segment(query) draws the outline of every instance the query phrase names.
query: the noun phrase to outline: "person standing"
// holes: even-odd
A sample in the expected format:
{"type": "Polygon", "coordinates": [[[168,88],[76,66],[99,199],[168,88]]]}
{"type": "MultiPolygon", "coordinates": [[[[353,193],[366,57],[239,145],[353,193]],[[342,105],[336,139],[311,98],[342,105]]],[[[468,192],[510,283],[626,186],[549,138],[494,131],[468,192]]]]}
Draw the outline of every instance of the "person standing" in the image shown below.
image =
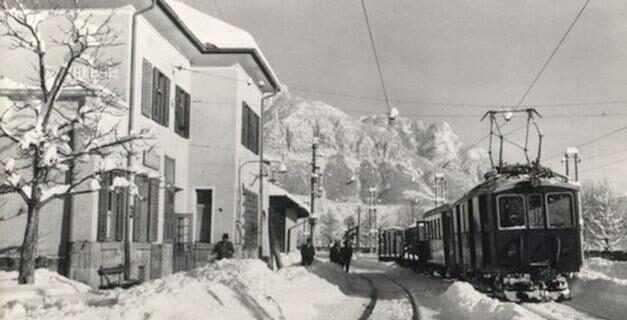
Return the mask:
{"type": "Polygon", "coordinates": [[[301,262],[303,266],[307,266],[312,264],[315,253],[311,238],[307,238],[306,244],[303,245],[300,250],[301,254],[301,262]]]}
{"type": "Polygon", "coordinates": [[[348,274],[349,270],[351,261],[353,253],[352,245],[350,240],[346,240],[344,243],[344,247],[341,248],[340,253],[342,263],[342,267],[348,274]]]}
{"type": "Polygon", "coordinates": [[[235,252],[232,242],[229,241],[229,235],[225,232],[222,237],[222,241],[218,242],[214,248],[212,252],[216,255],[216,259],[219,260],[225,259],[229,259],[233,258],[234,250],[235,252]]]}
{"type": "Polygon", "coordinates": [[[339,241],[335,241],[333,245],[330,250],[330,261],[339,265],[342,265],[340,252],[341,248],[340,243],[339,241]]]}

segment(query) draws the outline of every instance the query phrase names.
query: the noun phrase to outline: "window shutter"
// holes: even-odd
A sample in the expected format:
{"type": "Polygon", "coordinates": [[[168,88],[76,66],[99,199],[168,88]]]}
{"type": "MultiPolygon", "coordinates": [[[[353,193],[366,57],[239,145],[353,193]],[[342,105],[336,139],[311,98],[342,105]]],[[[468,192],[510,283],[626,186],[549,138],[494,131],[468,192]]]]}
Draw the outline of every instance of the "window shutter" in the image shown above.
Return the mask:
{"type": "Polygon", "coordinates": [[[142,89],[141,108],[141,112],[144,116],[151,117],[152,104],[153,86],[153,72],[151,63],[144,59],[143,58],[142,69],[142,89]]]}
{"type": "Polygon", "coordinates": [[[170,100],[169,102],[170,94],[170,81],[167,77],[163,76],[164,82],[164,95],[162,124],[167,127],[169,126],[169,114],[170,100]]]}
{"type": "Polygon", "coordinates": [[[241,141],[242,145],[248,148],[249,147],[248,142],[248,129],[249,123],[248,116],[249,114],[247,105],[244,102],[242,109],[242,120],[241,124],[242,128],[241,137],[241,141]]]}
{"type": "Polygon", "coordinates": [[[175,114],[174,127],[174,131],[180,135],[182,135],[182,102],[183,97],[182,95],[182,91],[177,85],[175,88],[175,114]]]}
{"type": "Polygon", "coordinates": [[[108,173],[103,173],[101,176],[101,187],[98,193],[98,214],[97,229],[98,227],[97,236],[97,241],[106,241],[107,235],[107,212],[108,202],[108,173]]]}
{"type": "Polygon", "coordinates": [[[164,243],[170,243],[174,242],[175,232],[175,223],[176,223],[174,211],[174,196],[175,198],[174,191],[170,188],[166,187],[165,191],[164,212],[164,243]]]}
{"type": "Polygon", "coordinates": [[[186,138],[190,138],[190,122],[191,102],[191,98],[189,94],[185,94],[184,112],[184,124],[185,130],[184,134],[186,138]]]}
{"type": "Polygon", "coordinates": [[[124,240],[124,230],[125,220],[126,198],[127,193],[125,189],[115,193],[114,197],[116,206],[116,225],[115,240],[120,241],[124,240]]]}
{"type": "Polygon", "coordinates": [[[253,126],[252,124],[253,130],[253,137],[251,141],[253,148],[252,148],[254,153],[257,154],[259,153],[259,146],[260,142],[259,131],[259,116],[252,112],[253,116],[253,126]]]}
{"type": "Polygon", "coordinates": [[[160,83],[159,79],[160,77],[160,73],[158,69],[157,68],[153,68],[153,77],[152,86],[153,90],[152,95],[153,97],[151,102],[152,108],[152,119],[158,121],[159,117],[159,108],[161,103],[160,100],[160,83]]]}
{"type": "MultiPolygon", "coordinates": [[[[141,233],[142,218],[141,214],[142,210],[142,206],[141,201],[139,196],[135,196],[135,201],[133,209],[133,234],[132,241],[137,242],[141,241],[141,237],[140,233],[141,233]]],[[[138,187],[139,189],[139,184],[138,187]]]]}
{"type": "Polygon", "coordinates": [[[158,218],[159,204],[159,178],[151,178],[149,181],[149,188],[148,192],[149,204],[149,218],[150,222],[149,231],[149,242],[156,242],[158,239],[158,228],[159,222],[158,218]]]}

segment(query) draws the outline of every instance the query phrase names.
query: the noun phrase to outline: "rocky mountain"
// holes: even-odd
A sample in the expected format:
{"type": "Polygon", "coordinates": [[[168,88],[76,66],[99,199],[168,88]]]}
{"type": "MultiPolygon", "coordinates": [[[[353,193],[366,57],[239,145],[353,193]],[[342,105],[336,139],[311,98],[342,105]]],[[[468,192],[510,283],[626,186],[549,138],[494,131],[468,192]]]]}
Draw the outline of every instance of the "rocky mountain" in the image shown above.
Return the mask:
{"type": "Polygon", "coordinates": [[[369,188],[376,187],[380,204],[407,203],[408,200],[429,201],[434,198],[433,184],[435,173],[443,173],[447,182],[447,198],[452,199],[462,194],[479,181],[481,174],[488,168],[487,152],[480,148],[464,149],[460,140],[448,123],[442,121],[432,123],[400,117],[391,124],[385,115],[372,115],[357,119],[336,108],[322,102],[305,100],[284,93],[273,100],[264,125],[264,148],[269,158],[282,160],[288,168],[288,173],[276,176],[280,185],[295,194],[308,194],[311,174],[311,145],[315,135],[319,138],[319,154],[318,161],[321,167],[323,188],[325,197],[337,201],[367,200],[369,188]]]}

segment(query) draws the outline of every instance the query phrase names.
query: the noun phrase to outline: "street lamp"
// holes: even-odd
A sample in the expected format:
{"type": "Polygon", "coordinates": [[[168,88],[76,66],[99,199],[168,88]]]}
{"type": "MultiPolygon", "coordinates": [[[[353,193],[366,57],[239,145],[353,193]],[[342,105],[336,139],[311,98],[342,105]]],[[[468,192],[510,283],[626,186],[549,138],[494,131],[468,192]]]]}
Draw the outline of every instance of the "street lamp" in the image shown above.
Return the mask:
{"type": "MultiPolygon", "coordinates": [[[[242,189],[242,170],[245,166],[249,164],[256,163],[260,164],[261,166],[266,165],[270,165],[274,163],[278,164],[278,168],[277,172],[282,173],[287,172],[287,167],[282,161],[272,160],[262,159],[264,160],[249,160],[244,162],[239,165],[237,178],[238,177],[237,209],[236,226],[237,224],[238,233],[236,243],[241,244],[241,228],[242,208],[243,204],[242,199],[243,190],[242,189]]],[[[264,183],[260,175],[259,180],[259,184],[264,183]]],[[[261,210],[258,210],[258,215],[259,213],[261,217],[261,210]]],[[[261,228],[261,224],[257,227],[261,228]]],[[[260,242],[262,239],[259,239],[260,242]]]]}
{"type": "Polygon", "coordinates": [[[316,184],[319,183],[319,178],[320,176],[318,171],[319,167],[316,162],[317,158],[317,152],[319,145],[319,138],[314,136],[312,143],[312,157],[311,168],[310,189],[310,220],[309,218],[310,226],[310,237],[312,240],[312,244],[315,246],[314,238],[315,234],[315,226],[317,221],[317,217],[315,215],[315,199],[318,194],[316,191],[316,184]]]}

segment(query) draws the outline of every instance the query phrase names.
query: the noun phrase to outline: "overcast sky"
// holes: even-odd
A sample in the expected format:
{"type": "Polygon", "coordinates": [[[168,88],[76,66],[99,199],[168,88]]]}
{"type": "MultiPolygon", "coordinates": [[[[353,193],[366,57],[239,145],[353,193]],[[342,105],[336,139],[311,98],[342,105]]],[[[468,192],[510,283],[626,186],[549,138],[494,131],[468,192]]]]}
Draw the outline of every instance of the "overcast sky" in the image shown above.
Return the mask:
{"type": "MultiPolygon", "coordinates": [[[[517,103],[583,4],[584,0],[511,0],[453,1],[429,0],[366,0],[369,15],[389,95],[402,115],[425,120],[447,120],[466,144],[473,144],[488,132],[488,124],[478,120],[489,107],[459,106],[455,104],[490,105],[513,105],[517,103]]],[[[385,103],[375,100],[302,92],[296,89],[336,92],[361,97],[383,98],[359,0],[184,0],[189,4],[250,32],[255,38],[282,82],[289,87],[293,95],[324,101],[357,116],[385,112],[385,103]]],[[[592,0],[555,57],[525,101],[524,105],[535,105],[621,101],[627,101],[627,0],[592,0]]],[[[545,136],[544,155],[550,156],[627,125],[627,103],[537,107],[545,118],[539,121],[545,136]]],[[[627,191],[627,149],[627,129],[581,148],[582,180],[607,178],[621,188],[622,192],[627,191]],[[599,168],[613,162],[617,164],[599,168]]],[[[558,156],[544,163],[563,172],[558,156]]],[[[510,138],[522,142],[524,129],[510,138]]],[[[513,160],[523,160],[522,153],[513,160]]],[[[479,145],[487,148],[487,140],[479,145]]]]}

